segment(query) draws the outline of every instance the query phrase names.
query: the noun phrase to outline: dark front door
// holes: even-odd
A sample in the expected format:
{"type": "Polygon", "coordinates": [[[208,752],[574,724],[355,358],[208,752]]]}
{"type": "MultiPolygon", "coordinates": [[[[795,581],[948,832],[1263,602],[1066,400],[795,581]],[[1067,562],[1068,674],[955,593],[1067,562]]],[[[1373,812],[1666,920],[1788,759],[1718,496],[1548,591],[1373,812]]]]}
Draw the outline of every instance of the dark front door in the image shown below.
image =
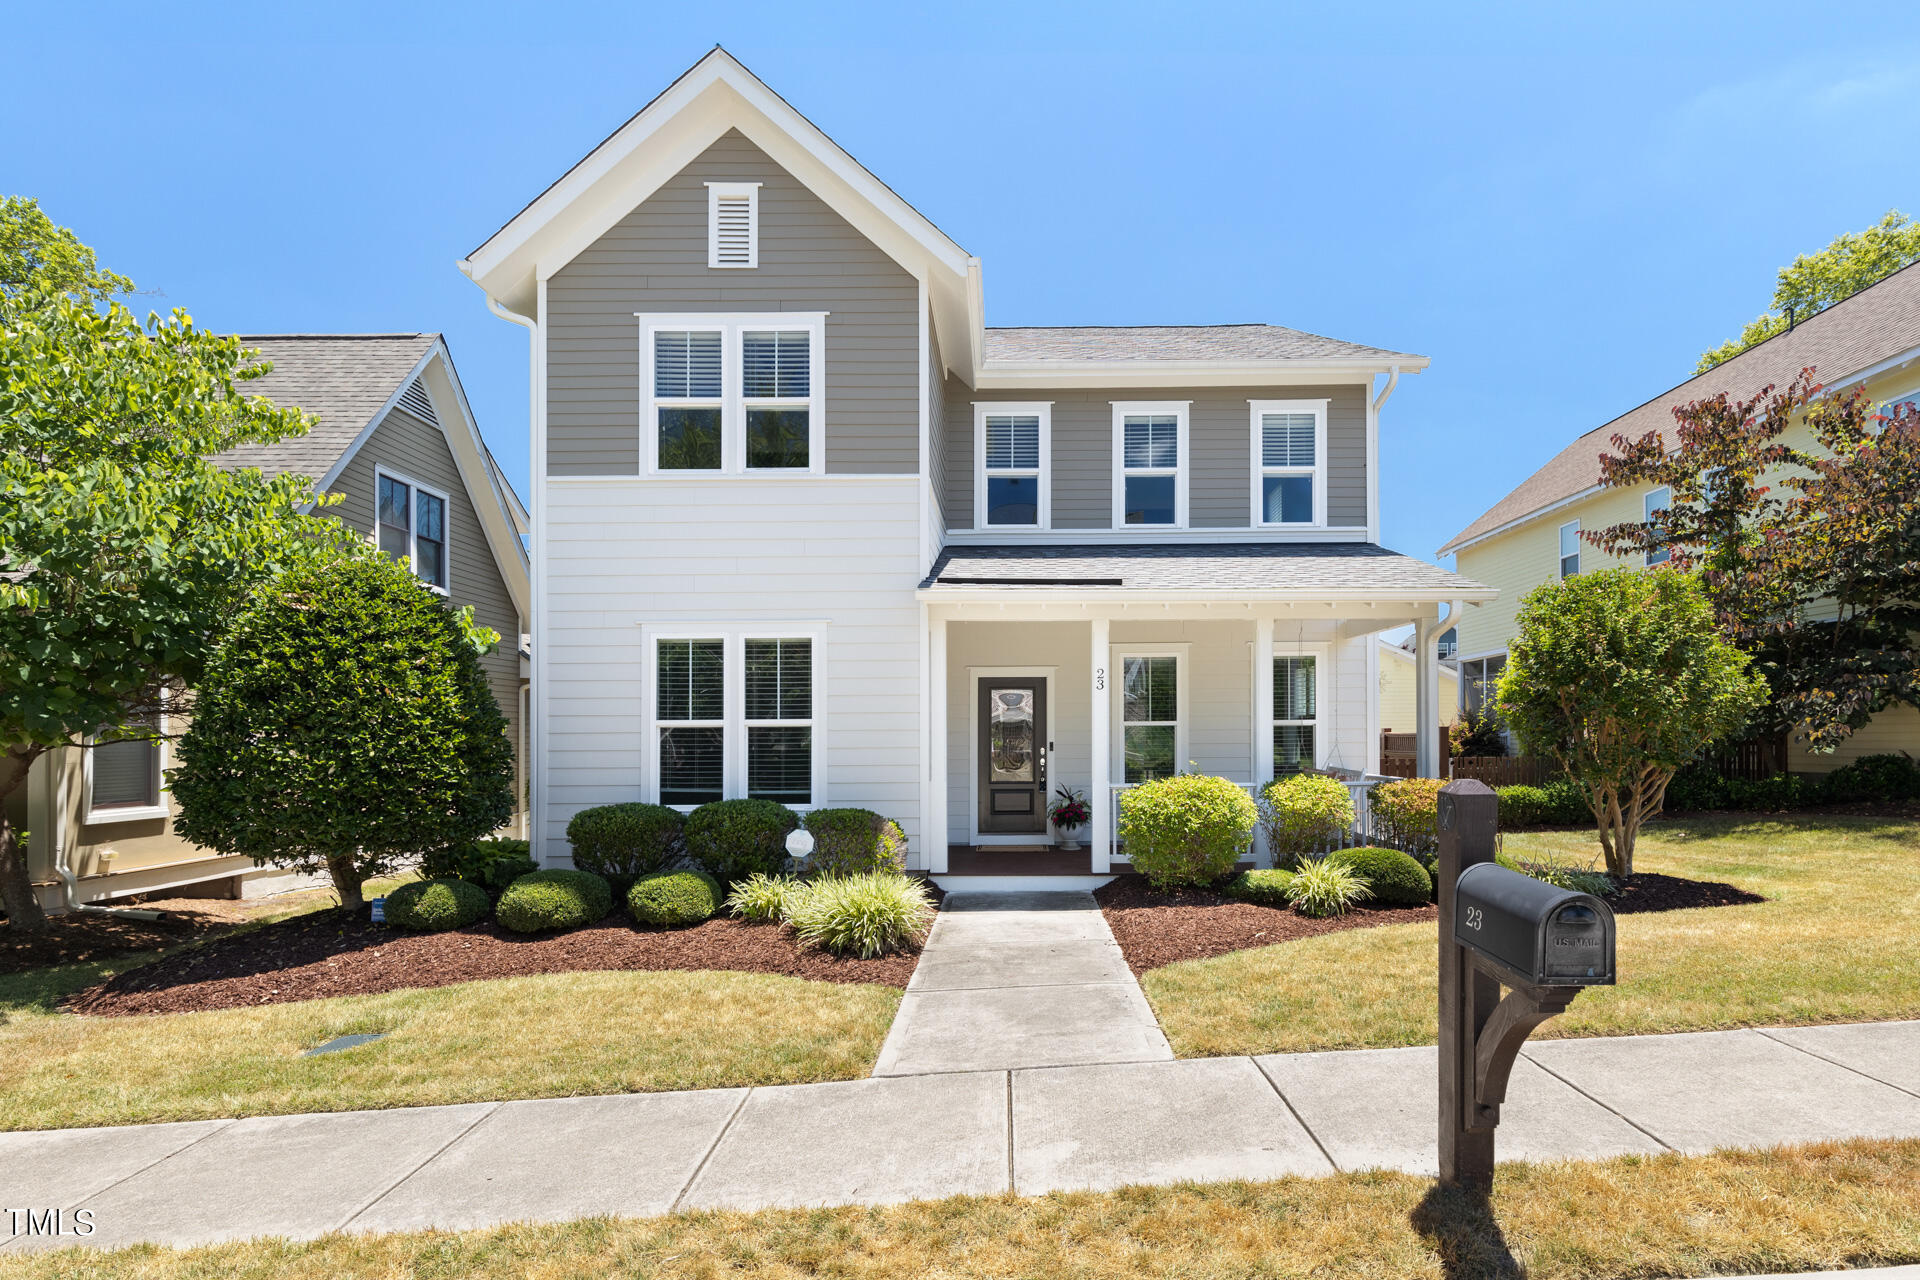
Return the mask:
{"type": "Polygon", "coordinates": [[[1042,835],[1046,832],[1047,760],[1046,682],[1044,678],[982,679],[979,688],[979,830],[983,833],[1021,833],[1042,835]]]}

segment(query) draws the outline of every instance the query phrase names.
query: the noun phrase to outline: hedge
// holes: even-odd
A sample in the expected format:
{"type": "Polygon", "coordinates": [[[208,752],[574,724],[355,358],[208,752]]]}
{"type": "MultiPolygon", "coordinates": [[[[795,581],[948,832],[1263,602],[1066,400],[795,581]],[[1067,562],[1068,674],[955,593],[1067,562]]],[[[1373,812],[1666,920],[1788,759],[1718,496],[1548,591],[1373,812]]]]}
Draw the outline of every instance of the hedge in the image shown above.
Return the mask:
{"type": "Polygon", "coordinates": [[[520,876],[503,892],[496,910],[496,918],[503,927],[519,933],[575,928],[599,921],[612,911],[613,895],[609,883],[600,876],[579,870],[547,869],[520,876]]]}
{"type": "Polygon", "coordinates": [[[493,905],[484,889],[460,879],[435,879],[405,883],[386,896],[384,908],[386,922],[397,927],[420,932],[443,931],[465,927],[486,918],[493,905]]]}

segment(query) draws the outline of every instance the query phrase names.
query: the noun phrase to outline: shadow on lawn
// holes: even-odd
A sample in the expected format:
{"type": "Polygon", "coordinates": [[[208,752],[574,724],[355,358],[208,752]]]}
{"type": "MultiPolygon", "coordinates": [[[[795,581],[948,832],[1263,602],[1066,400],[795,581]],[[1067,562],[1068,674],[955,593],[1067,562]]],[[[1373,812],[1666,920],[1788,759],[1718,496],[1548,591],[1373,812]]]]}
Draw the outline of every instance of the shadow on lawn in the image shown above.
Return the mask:
{"type": "Polygon", "coordinates": [[[1486,1189],[1445,1185],[1436,1182],[1409,1216],[1411,1225],[1433,1246],[1448,1280],[1518,1280],[1526,1273],[1508,1247],[1486,1189]]]}

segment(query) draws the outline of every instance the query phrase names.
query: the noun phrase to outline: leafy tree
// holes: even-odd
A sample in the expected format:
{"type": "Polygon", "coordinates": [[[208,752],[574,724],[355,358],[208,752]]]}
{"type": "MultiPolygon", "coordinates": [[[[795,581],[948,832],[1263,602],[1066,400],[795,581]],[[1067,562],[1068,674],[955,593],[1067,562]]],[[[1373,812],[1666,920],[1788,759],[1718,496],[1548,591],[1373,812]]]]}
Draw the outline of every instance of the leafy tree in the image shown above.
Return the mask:
{"type": "Polygon", "coordinates": [[[110,297],[129,283],[97,268],[92,251],[25,199],[0,200],[0,890],[11,929],[34,933],[47,928],[4,804],[42,754],[93,733],[150,734],[148,714],[162,685],[194,681],[204,652],[256,585],[314,545],[345,533],[344,525],[300,514],[315,498],[304,479],[221,469],[209,457],[238,445],[271,442],[308,429],[302,414],[244,394],[245,382],[266,372],[237,340],[198,329],[183,311],[142,323],[110,297]]]}
{"type": "Polygon", "coordinates": [[[1555,756],[1587,798],[1610,874],[1631,876],[1636,835],[1644,820],[1659,811],[1672,775],[1714,740],[1736,732],[1765,697],[1766,683],[1749,669],[1749,658],[1717,633],[1705,595],[1694,577],[1668,567],[1646,572],[1618,568],[1546,583],[1526,595],[1518,618],[1519,630],[1500,682],[1499,703],[1503,715],[1529,752],[1555,756]]]}
{"type": "Polygon", "coordinates": [[[260,593],[216,647],[201,678],[193,721],[180,741],[169,779],[181,809],[175,828],[190,840],[223,853],[248,855],[259,863],[329,874],[344,907],[359,907],[363,880],[391,871],[404,858],[472,841],[498,828],[512,813],[512,755],[505,724],[478,659],[499,635],[472,622],[470,609],[451,610],[397,561],[364,553],[292,568],[260,593]]]}
{"type": "Polygon", "coordinates": [[[1920,260],[1920,226],[1897,211],[1889,211],[1880,222],[1862,232],[1842,234],[1817,254],[1800,256],[1779,272],[1770,309],[1745,327],[1739,337],[1701,355],[1694,373],[1703,373],[1910,264],[1920,260]]]}

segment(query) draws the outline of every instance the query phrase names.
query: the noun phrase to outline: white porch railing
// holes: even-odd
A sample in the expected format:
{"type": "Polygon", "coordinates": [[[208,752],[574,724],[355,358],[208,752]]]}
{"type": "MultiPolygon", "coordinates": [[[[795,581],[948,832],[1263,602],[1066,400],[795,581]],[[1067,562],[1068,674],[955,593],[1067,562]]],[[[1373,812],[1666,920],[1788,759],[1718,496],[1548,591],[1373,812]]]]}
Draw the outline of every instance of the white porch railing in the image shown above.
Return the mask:
{"type": "MultiPolygon", "coordinates": [[[[1338,840],[1315,852],[1323,854],[1338,848],[1372,844],[1374,834],[1370,795],[1373,788],[1381,783],[1395,780],[1388,776],[1371,774],[1340,779],[1348,789],[1355,815],[1353,825],[1338,840]]],[[[1121,794],[1140,784],[1112,783],[1109,789],[1109,804],[1110,859],[1122,860],[1123,843],[1120,836],[1119,812],[1121,794]]],[[[1272,866],[1272,859],[1267,848],[1263,825],[1257,825],[1248,853],[1257,866],[1272,866]]],[[[1249,793],[1258,805],[1261,785],[1236,780],[1235,784],[1249,793]]]]}

